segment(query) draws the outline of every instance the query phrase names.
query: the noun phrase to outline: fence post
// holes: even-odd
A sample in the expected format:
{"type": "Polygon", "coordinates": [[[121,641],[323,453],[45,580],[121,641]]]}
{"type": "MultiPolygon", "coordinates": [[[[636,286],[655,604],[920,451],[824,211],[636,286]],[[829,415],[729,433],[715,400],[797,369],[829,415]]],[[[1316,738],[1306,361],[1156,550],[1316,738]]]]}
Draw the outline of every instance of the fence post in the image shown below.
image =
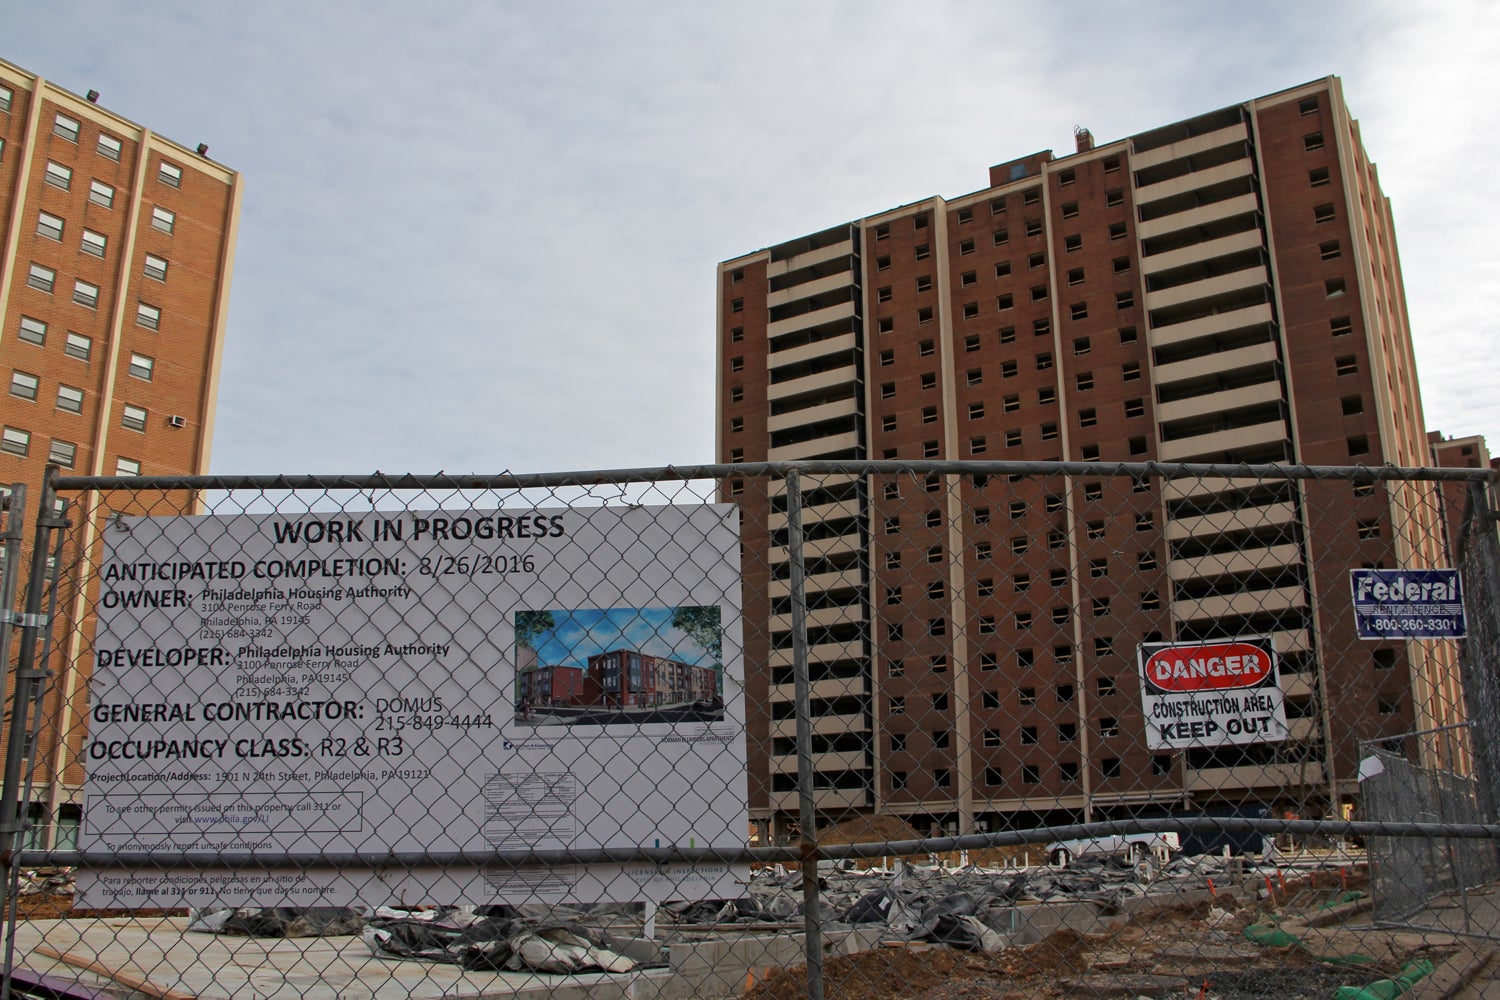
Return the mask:
{"type": "Polygon", "coordinates": [[[1500,558],[1497,516],[1488,503],[1484,484],[1471,481],[1458,551],[1468,637],[1460,643],[1461,675],[1467,711],[1473,727],[1470,745],[1475,756],[1475,769],[1479,782],[1480,801],[1485,821],[1493,821],[1500,812],[1500,663],[1496,659],[1496,643],[1500,641],[1500,558]]]}
{"type": "Polygon", "coordinates": [[[798,471],[792,469],[786,472],[789,574],[798,768],[799,814],[807,979],[808,1000],[823,1000],[823,970],[821,930],[821,906],[818,881],[818,851],[811,742],[810,685],[808,670],[807,619],[802,523],[802,501],[798,471]]]}

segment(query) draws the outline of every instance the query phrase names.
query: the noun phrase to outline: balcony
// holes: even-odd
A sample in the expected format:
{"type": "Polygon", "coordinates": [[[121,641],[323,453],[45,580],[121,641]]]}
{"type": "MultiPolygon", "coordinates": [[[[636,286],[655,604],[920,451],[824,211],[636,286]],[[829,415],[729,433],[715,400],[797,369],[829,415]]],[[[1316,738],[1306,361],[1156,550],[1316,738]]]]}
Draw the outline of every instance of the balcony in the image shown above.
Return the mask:
{"type": "Polygon", "coordinates": [[[1258,229],[1252,229],[1151,256],[1144,257],[1141,262],[1142,272],[1148,275],[1209,259],[1260,247],[1263,240],[1258,229]]]}
{"type": "Polygon", "coordinates": [[[1293,586],[1172,602],[1172,614],[1177,621],[1183,622],[1276,612],[1306,607],[1306,596],[1302,587],[1293,586]]]}
{"type": "Polygon", "coordinates": [[[1264,548],[1248,548],[1222,553],[1210,553],[1199,557],[1171,561],[1168,565],[1168,575],[1173,581],[1245,573],[1303,564],[1300,547],[1292,543],[1264,548]]]}
{"type": "MultiPolygon", "coordinates": [[[[815,609],[807,612],[806,624],[808,628],[829,627],[838,625],[865,622],[866,618],[863,606],[859,604],[815,609]]],[[[791,613],[772,615],[767,626],[773,632],[790,630],[792,626],[791,613]]]]}
{"type": "MultiPolygon", "coordinates": [[[[1252,173],[1253,161],[1248,157],[1187,174],[1135,189],[1135,205],[1142,205],[1168,197],[1203,188],[1252,173]]],[[[1137,165],[1132,161],[1132,168],[1137,165]]]]}
{"type": "MultiPolygon", "coordinates": [[[[835,811],[860,808],[869,805],[867,793],[861,789],[838,790],[834,789],[818,789],[813,793],[814,807],[820,811],[835,811]]],[[[796,811],[800,806],[801,800],[798,792],[772,793],[770,800],[772,808],[781,811],[796,811]]]]}
{"type": "Polygon", "coordinates": [[[821,247],[777,261],[770,262],[767,266],[767,278],[779,277],[804,268],[852,254],[853,250],[852,240],[846,240],[821,247]]]}
{"type": "Polygon", "coordinates": [[[1196,460],[1208,460],[1224,453],[1271,443],[1289,440],[1285,421],[1275,420],[1248,426],[1214,431],[1181,439],[1161,442],[1158,449],[1159,459],[1164,462],[1190,462],[1196,460]]]}
{"type": "MultiPolygon", "coordinates": [[[[810,693],[809,697],[813,700],[824,699],[829,700],[849,696],[860,696],[870,693],[867,679],[861,675],[856,677],[825,679],[811,682],[809,686],[810,693]]],[[[794,702],[795,698],[795,683],[773,685],[770,691],[770,701],[774,703],[794,702]]]]}
{"type": "MultiPolygon", "coordinates": [[[[806,589],[809,594],[819,593],[831,590],[853,589],[861,587],[860,572],[856,566],[844,572],[831,572],[816,574],[805,578],[806,589]]],[[[784,598],[791,594],[790,580],[772,580],[767,587],[767,594],[771,599],[784,598]]]]}
{"type": "Polygon", "coordinates": [[[858,412],[858,402],[853,397],[774,416],[768,418],[767,427],[768,432],[773,433],[791,428],[847,416],[855,416],[858,412]]]}
{"type": "Polygon", "coordinates": [[[1138,223],[1136,229],[1138,238],[1144,240],[1205,224],[1247,212],[1259,210],[1258,198],[1253,194],[1243,194],[1186,211],[1167,215],[1138,223]]]}
{"type": "Polygon", "coordinates": [[[1249,530],[1292,523],[1296,517],[1296,507],[1289,502],[1281,502],[1261,507],[1248,507],[1167,521],[1165,528],[1165,537],[1170,541],[1178,541],[1192,537],[1220,535],[1227,531],[1249,530]]]}
{"type": "Polygon", "coordinates": [[[1141,170],[1177,159],[1249,139],[1245,123],[1241,122],[1224,128],[1194,136],[1140,153],[1131,152],[1130,165],[1133,170],[1141,170]]]}
{"type": "Polygon", "coordinates": [[[821,293],[852,286],[854,282],[852,273],[846,271],[830,275],[777,291],[768,292],[766,302],[769,309],[800,299],[809,298],[821,293]]]}
{"type": "MultiPolygon", "coordinates": [[[[1277,379],[1259,383],[1205,393],[1157,405],[1156,416],[1158,423],[1163,425],[1176,421],[1282,401],[1282,385],[1277,379]]],[[[1261,353],[1260,347],[1270,348],[1274,358],[1274,345],[1266,344],[1251,348],[1192,360],[1196,362],[1204,362],[1223,357],[1243,355],[1247,352],[1261,353]]],[[[1205,374],[1234,371],[1243,365],[1236,363],[1229,363],[1222,366],[1212,367],[1205,374]]],[[[1170,366],[1176,374],[1183,374],[1189,361],[1170,366]]],[[[1168,379],[1154,379],[1157,385],[1167,384],[1168,379]]],[[[1236,362],[1243,361],[1243,357],[1234,357],[1236,362]]]]}
{"type": "MultiPolygon", "coordinates": [[[[816,734],[844,734],[869,732],[869,727],[863,715],[855,715],[839,716],[814,716],[811,720],[811,731],[816,734]]],[[[796,738],[796,718],[787,718],[773,723],[770,735],[774,738],[779,737],[796,738]]]]}
{"type": "Polygon", "coordinates": [[[819,358],[844,352],[852,353],[856,346],[855,335],[851,332],[769,354],[767,358],[767,369],[771,371],[819,358]]]}
{"type": "Polygon", "coordinates": [[[1152,329],[1149,334],[1149,342],[1154,349],[1237,330],[1268,324],[1273,319],[1270,303],[1260,303],[1250,307],[1228,310],[1180,323],[1152,329]]]}
{"type": "Polygon", "coordinates": [[[858,377],[858,369],[852,364],[820,372],[816,372],[800,377],[770,384],[767,388],[767,398],[773,401],[810,392],[822,390],[835,386],[855,383],[858,377]]]}
{"type": "Polygon", "coordinates": [[[859,448],[859,434],[854,431],[844,433],[821,437],[777,448],[768,449],[767,460],[771,462],[788,461],[832,455],[836,453],[859,448]]]}
{"type": "MultiPolygon", "coordinates": [[[[835,555],[853,553],[862,551],[860,536],[856,533],[826,539],[806,540],[803,545],[804,559],[810,559],[835,555]]],[[[786,562],[789,558],[785,546],[773,546],[768,552],[769,562],[775,565],[786,562]]]]}
{"type": "MultiPolygon", "coordinates": [[[[865,754],[861,752],[845,752],[839,753],[831,752],[812,755],[813,770],[826,772],[841,771],[867,771],[868,765],[865,754]]],[[[772,773],[798,773],[799,759],[794,755],[772,757],[772,773]]]]}
{"type": "Polygon", "coordinates": [[[1209,792],[1218,790],[1271,789],[1281,790],[1303,787],[1321,787],[1324,781],[1324,771],[1320,762],[1309,762],[1304,765],[1286,764],[1251,765],[1228,768],[1208,768],[1187,771],[1186,790],[1190,792],[1209,792]]]}
{"type": "MultiPolygon", "coordinates": [[[[808,650],[808,661],[820,663],[862,658],[864,654],[864,640],[852,640],[844,643],[836,642],[824,643],[811,646],[808,650]]],[[[785,667],[793,665],[793,649],[772,650],[769,657],[769,665],[773,667],[785,667]]]]}
{"type": "Polygon", "coordinates": [[[794,316],[768,324],[767,331],[768,340],[791,332],[807,329],[855,316],[856,307],[854,301],[848,301],[794,316]]]}
{"type": "Polygon", "coordinates": [[[1269,280],[1264,266],[1255,266],[1155,292],[1146,292],[1145,305],[1148,312],[1167,308],[1189,302],[1212,298],[1219,295],[1267,284],[1269,280]]]}

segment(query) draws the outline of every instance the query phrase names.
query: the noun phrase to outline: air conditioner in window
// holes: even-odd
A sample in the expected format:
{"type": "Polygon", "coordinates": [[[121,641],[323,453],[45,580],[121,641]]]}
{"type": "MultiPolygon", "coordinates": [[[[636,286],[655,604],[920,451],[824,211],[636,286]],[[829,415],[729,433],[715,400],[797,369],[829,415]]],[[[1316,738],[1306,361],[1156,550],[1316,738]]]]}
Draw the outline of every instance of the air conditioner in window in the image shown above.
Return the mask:
{"type": "Polygon", "coordinates": [[[168,418],[169,425],[175,428],[181,428],[185,427],[186,423],[185,417],[178,415],[173,415],[168,418]]]}

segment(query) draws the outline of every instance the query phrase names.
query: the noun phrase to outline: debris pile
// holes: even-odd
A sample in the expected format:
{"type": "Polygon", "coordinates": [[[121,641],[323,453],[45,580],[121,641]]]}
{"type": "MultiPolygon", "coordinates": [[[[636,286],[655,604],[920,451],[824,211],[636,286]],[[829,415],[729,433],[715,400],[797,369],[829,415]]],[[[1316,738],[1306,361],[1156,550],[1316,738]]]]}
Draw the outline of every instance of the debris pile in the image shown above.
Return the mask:
{"type": "Polygon", "coordinates": [[[364,923],[363,940],[380,957],[448,963],[472,970],[516,971],[529,970],[551,973],[570,973],[592,971],[629,972],[639,964],[624,954],[608,934],[567,918],[481,915],[468,908],[446,908],[429,911],[397,911],[383,909],[364,923]]]}

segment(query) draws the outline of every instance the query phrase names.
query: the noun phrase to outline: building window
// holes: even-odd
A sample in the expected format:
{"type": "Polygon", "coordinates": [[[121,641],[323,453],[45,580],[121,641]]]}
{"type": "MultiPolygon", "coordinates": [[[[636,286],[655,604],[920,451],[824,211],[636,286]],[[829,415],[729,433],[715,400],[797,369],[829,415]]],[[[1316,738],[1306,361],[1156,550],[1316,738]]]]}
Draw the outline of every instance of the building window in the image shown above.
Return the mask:
{"type": "Polygon", "coordinates": [[[1097,425],[1097,417],[1095,408],[1086,408],[1079,411],[1078,416],[1080,427],[1091,427],[1097,425]]]}
{"type": "Polygon", "coordinates": [[[1116,301],[1117,309],[1122,310],[1129,309],[1134,306],[1134,300],[1133,291],[1116,292],[1116,301]]]}
{"type": "Polygon", "coordinates": [[[159,206],[153,208],[151,226],[157,230],[169,234],[173,232],[175,224],[175,213],[159,206]]]}
{"type": "Polygon", "coordinates": [[[1087,318],[1088,314],[1088,309],[1087,302],[1078,302],[1070,304],[1070,318],[1075,321],[1087,318]]]}
{"type": "Polygon", "coordinates": [[[13,92],[10,87],[0,86],[0,112],[10,112],[13,98],[13,92]]]}
{"type": "Polygon", "coordinates": [[[1003,396],[1002,405],[1003,412],[1014,412],[1020,410],[1020,397],[1016,394],[1003,396]]]}
{"type": "Polygon", "coordinates": [[[1354,374],[1358,372],[1358,367],[1357,358],[1353,356],[1344,356],[1336,358],[1335,365],[1336,374],[1340,376],[1354,374]]]}
{"type": "Polygon", "coordinates": [[[1349,316],[1334,317],[1330,321],[1330,328],[1332,337],[1339,337],[1349,335],[1352,331],[1352,322],[1349,316]]]}
{"type": "Polygon", "coordinates": [[[45,345],[47,326],[46,322],[23,316],[20,320],[18,338],[22,341],[40,346],[45,345]]]}
{"type": "Polygon", "coordinates": [[[972,334],[965,337],[965,352],[970,353],[980,351],[982,344],[979,334],[972,334]]]}
{"type": "Polygon", "coordinates": [[[1053,360],[1051,352],[1043,352],[1036,355],[1035,360],[1035,366],[1037,371],[1043,371],[1050,370],[1053,366],[1053,360]]]}
{"type": "Polygon", "coordinates": [[[936,545],[929,548],[926,555],[926,561],[931,564],[941,563],[943,559],[943,551],[941,545],[936,545]]]}
{"type": "Polygon", "coordinates": [[[1041,440],[1045,441],[1058,439],[1059,433],[1058,424],[1054,422],[1045,422],[1041,425],[1040,432],[1041,440]]]}
{"type": "Polygon", "coordinates": [[[1355,435],[1347,438],[1346,442],[1348,453],[1351,457],[1361,456],[1369,454],[1370,450],[1368,437],[1365,435],[1355,435]]]}
{"type": "Polygon", "coordinates": [[[68,332],[63,352],[68,356],[85,361],[90,360],[92,344],[91,338],[74,332],[68,332]]]}
{"type": "Polygon", "coordinates": [[[39,386],[39,378],[35,375],[19,371],[13,371],[10,386],[10,395],[32,401],[36,400],[39,386]]]}
{"type": "Polygon", "coordinates": [[[72,170],[68,167],[48,160],[45,168],[44,181],[48,184],[64,190],[69,190],[71,185],[72,170]]]}
{"type": "Polygon", "coordinates": [[[1008,229],[1001,229],[996,231],[992,235],[992,244],[997,247],[1006,245],[1008,242],[1008,229]]]}
{"type": "Polygon", "coordinates": [[[1341,408],[1342,414],[1347,416],[1356,415],[1363,412],[1363,403],[1361,395],[1342,397],[1341,402],[1341,408]]]}
{"type": "Polygon", "coordinates": [[[1106,205],[1110,207],[1115,207],[1123,204],[1123,189],[1113,189],[1106,191],[1106,205]]]}
{"type": "Polygon", "coordinates": [[[98,303],[99,290],[98,286],[85,282],[80,279],[75,279],[75,289],[72,297],[74,302],[88,308],[96,308],[98,303]]]}
{"type": "Polygon", "coordinates": [[[132,376],[147,381],[152,381],[154,372],[154,359],[150,357],[136,353],[132,353],[129,364],[128,373],[132,376]]]}
{"type": "Polygon", "coordinates": [[[1038,403],[1042,405],[1048,405],[1054,403],[1056,392],[1055,387],[1051,386],[1046,386],[1038,389],[1038,403]]]}
{"type": "Polygon", "coordinates": [[[959,224],[966,224],[972,222],[973,216],[973,211],[971,207],[966,207],[958,210],[956,214],[956,219],[959,224]]]}
{"type": "Polygon", "coordinates": [[[115,195],[115,188],[98,180],[91,180],[89,201],[105,208],[112,208],[115,195]]]}
{"type": "Polygon", "coordinates": [[[931,340],[923,340],[919,342],[919,357],[929,357],[935,355],[935,341],[931,340]]]}
{"type": "Polygon", "coordinates": [[[1076,218],[1079,214],[1078,202],[1068,202],[1061,205],[1061,212],[1062,218],[1067,219],[1076,218]]]}
{"type": "Polygon", "coordinates": [[[110,160],[119,161],[121,157],[122,147],[121,140],[101,132],[97,139],[96,152],[110,160]]]}
{"type": "Polygon", "coordinates": [[[997,296],[997,309],[1000,311],[1005,311],[1014,307],[1014,298],[1012,293],[1006,293],[1001,295],[997,296]]]}
{"type": "Polygon", "coordinates": [[[141,464],[139,460],[123,457],[118,457],[116,464],[115,475],[120,476],[139,476],[141,473],[141,464]]]}
{"type": "Polygon", "coordinates": [[[889,606],[897,606],[901,605],[903,601],[902,588],[898,586],[886,588],[885,603],[889,606]]]}
{"type": "Polygon", "coordinates": [[[1067,281],[1070,286],[1074,286],[1083,284],[1085,280],[1085,270],[1082,268],[1074,268],[1067,271],[1067,281]]]}
{"type": "Polygon", "coordinates": [[[959,252],[960,256],[965,256],[975,254],[976,247],[975,240],[971,238],[963,240],[959,244],[959,252]]]}
{"type": "Polygon", "coordinates": [[[163,161],[159,164],[158,175],[158,180],[162,183],[174,188],[181,188],[182,170],[179,166],[163,161]]]}
{"type": "Polygon", "coordinates": [[[730,361],[730,368],[731,372],[738,372],[743,370],[744,364],[743,356],[732,357],[730,361]]]}
{"type": "Polygon", "coordinates": [[[1317,97],[1312,97],[1300,101],[1298,106],[1299,110],[1299,115],[1306,116],[1316,113],[1319,105],[1317,97]]]}
{"type": "Polygon", "coordinates": [[[1105,521],[1099,520],[1087,522],[1086,529],[1088,539],[1101,539],[1105,537],[1106,531],[1105,521]]]}
{"type": "Polygon", "coordinates": [[[1026,726],[1019,729],[1019,743],[1023,746],[1029,746],[1038,744],[1038,729],[1034,726],[1026,726]]]}
{"type": "Polygon", "coordinates": [[[86,253],[101,258],[105,256],[107,244],[107,237],[102,234],[85,229],[82,234],[80,250],[86,253]]]}
{"type": "Polygon", "coordinates": [[[1334,278],[1325,281],[1325,298],[1331,298],[1340,297],[1344,295],[1346,291],[1346,284],[1344,278],[1334,278]]]}
{"type": "Polygon", "coordinates": [[[936,388],[937,383],[935,373],[931,372],[927,372],[920,375],[920,388],[923,390],[932,390],[936,388]]]}
{"type": "Polygon", "coordinates": [[[55,270],[33,263],[29,269],[27,283],[29,287],[48,293],[53,291],[56,275],[55,270]]]}
{"type": "Polygon", "coordinates": [[[1013,429],[1005,431],[1005,443],[1007,448],[1013,448],[1020,447],[1022,443],[1022,431],[1018,429],[1013,429]]]}
{"type": "Polygon", "coordinates": [[[56,403],[57,408],[68,412],[79,413],[83,410],[84,394],[82,389],[61,384],[58,389],[56,403]]]}
{"type": "Polygon", "coordinates": [[[1325,260],[1335,259],[1341,257],[1341,248],[1339,240],[1327,241],[1319,245],[1320,259],[1325,260]]]}
{"type": "Polygon", "coordinates": [[[937,441],[927,441],[923,443],[923,458],[935,458],[939,457],[939,445],[937,441]]]}
{"type": "Polygon", "coordinates": [[[882,417],[882,431],[888,433],[897,430],[897,419],[896,415],[886,415],[882,417]]]}
{"type": "Polygon", "coordinates": [[[1065,237],[1065,252],[1070,253],[1080,251],[1082,247],[1082,236],[1075,234],[1065,237]]]}
{"type": "Polygon", "coordinates": [[[990,201],[990,212],[992,216],[1006,213],[1006,202],[1004,197],[998,197],[990,201]]]}
{"type": "MultiPolygon", "coordinates": [[[[891,785],[892,791],[899,791],[905,789],[907,784],[907,772],[903,771],[891,771],[891,785]]],[[[893,701],[891,714],[900,714],[904,713],[904,704],[898,713],[896,709],[893,701]]]]}
{"type": "MultiPolygon", "coordinates": [[[[168,266],[168,260],[151,254],[146,254],[144,264],[144,273],[146,277],[161,281],[166,281],[168,266]]],[[[738,328],[741,332],[742,337],[742,328],[738,328]]]]}
{"type": "Polygon", "coordinates": [[[60,242],[64,231],[64,220],[45,212],[39,212],[36,228],[36,235],[60,242]]]}
{"type": "Polygon", "coordinates": [[[917,322],[920,325],[932,322],[934,318],[934,311],[932,307],[924,307],[918,310],[917,317],[917,322]]]}
{"type": "Polygon", "coordinates": [[[1025,221],[1025,232],[1027,237],[1037,237],[1042,235],[1043,231],[1043,224],[1041,220],[1037,219],[1033,219],[1025,221]]]}
{"type": "Polygon", "coordinates": [[[877,301],[882,303],[891,301],[893,297],[893,288],[890,286],[884,286],[877,289],[877,301]]]}
{"type": "Polygon", "coordinates": [[[1313,132],[1304,136],[1304,147],[1305,151],[1315,151],[1323,148],[1325,144],[1324,137],[1322,132],[1313,132]]]}
{"type": "Polygon", "coordinates": [[[1154,551],[1147,550],[1140,553],[1138,557],[1138,569],[1143,570],[1153,570],[1157,568],[1157,559],[1154,551]]]}
{"type": "Polygon", "coordinates": [[[30,432],[10,427],[5,427],[0,433],[0,451],[23,457],[29,453],[30,432]]]}
{"type": "Polygon", "coordinates": [[[1139,362],[1126,362],[1122,367],[1122,380],[1127,381],[1138,380],[1142,376],[1139,362]]]}
{"type": "Polygon", "coordinates": [[[137,431],[145,431],[148,413],[146,409],[137,406],[126,404],[123,409],[122,424],[125,428],[137,431]]]}
{"type": "Polygon", "coordinates": [[[1319,224],[1333,221],[1336,217],[1334,206],[1331,204],[1325,204],[1314,207],[1314,222],[1319,224]]]}
{"type": "Polygon", "coordinates": [[[885,399],[895,398],[895,383],[891,382],[881,383],[879,391],[880,398],[885,399]]]}
{"type": "Polygon", "coordinates": [[[1029,548],[1029,539],[1027,536],[1020,535],[1009,538],[1009,544],[1010,550],[1015,554],[1024,554],[1029,548]]]}
{"type": "Polygon", "coordinates": [[[1330,182],[1330,170],[1326,167],[1321,167],[1309,171],[1308,177],[1310,187],[1316,187],[1328,185],[1330,182]]]}
{"type": "Polygon", "coordinates": [[[57,112],[52,129],[53,134],[70,142],[77,143],[79,135],[80,123],[76,120],[57,112]]]}
{"type": "Polygon", "coordinates": [[[893,332],[894,328],[894,317],[881,317],[878,322],[879,333],[884,334],[893,332]]]}
{"type": "Polygon", "coordinates": [[[914,247],[914,259],[918,261],[927,260],[930,256],[930,248],[928,244],[922,244],[914,247]]]}
{"type": "Polygon", "coordinates": [[[48,462],[67,468],[72,468],[76,460],[77,445],[73,443],[53,438],[49,445],[48,462]]]}
{"type": "Polygon", "coordinates": [[[731,433],[739,433],[743,431],[744,425],[744,421],[742,417],[731,417],[729,428],[731,433]]]}
{"type": "Polygon", "coordinates": [[[914,230],[919,230],[926,229],[929,224],[929,219],[926,213],[921,213],[913,217],[914,230]]]}
{"type": "Polygon", "coordinates": [[[1377,539],[1381,537],[1380,524],[1378,520],[1373,519],[1369,520],[1361,520],[1357,521],[1356,530],[1357,538],[1363,540],[1377,539]]]}

